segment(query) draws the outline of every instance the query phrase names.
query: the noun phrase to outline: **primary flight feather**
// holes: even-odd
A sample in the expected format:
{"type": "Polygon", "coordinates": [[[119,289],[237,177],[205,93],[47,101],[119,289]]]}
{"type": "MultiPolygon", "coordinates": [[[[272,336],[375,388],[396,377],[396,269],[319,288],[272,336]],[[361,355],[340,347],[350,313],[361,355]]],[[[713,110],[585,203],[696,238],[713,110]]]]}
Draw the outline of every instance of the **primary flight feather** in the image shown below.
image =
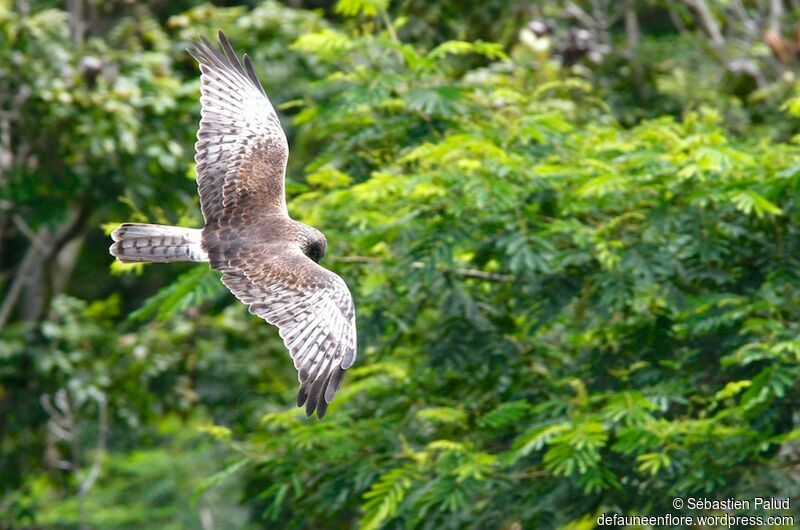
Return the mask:
{"type": "Polygon", "coordinates": [[[284,180],[288,153],[287,141],[277,116],[246,55],[241,63],[224,34],[219,32],[221,51],[204,38],[187,51],[199,62],[201,74],[201,120],[196,142],[197,184],[205,227],[201,229],[145,224],[123,223],[112,235],[111,254],[123,262],[208,261],[211,267],[222,272],[222,281],[237,298],[249,306],[250,312],[277,326],[297,370],[300,386],[297,398],[297,407],[305,405],[308,417],[316,411],[321,419],[341,384],[344,371],[354,363],[356,355],[355,309],[351,294],[342,278],[317,264],[327,249],[326,239],[317,229],[290,219],[286,205],[284,180]]]}

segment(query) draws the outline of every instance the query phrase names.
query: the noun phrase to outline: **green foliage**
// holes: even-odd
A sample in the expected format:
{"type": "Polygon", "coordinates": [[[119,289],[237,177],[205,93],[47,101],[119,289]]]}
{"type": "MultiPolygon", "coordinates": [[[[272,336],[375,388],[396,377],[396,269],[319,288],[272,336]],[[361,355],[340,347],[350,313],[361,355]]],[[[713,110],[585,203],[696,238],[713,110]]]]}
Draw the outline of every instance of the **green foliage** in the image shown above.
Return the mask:
{"type": "Polygon", "coordinates": [[[336,3],[335,10],[338,13],[347,16],[354,16],[362,14],[369,16],[374,16],[381,12],[385,12],[386,8],[388,4],[388,0],[341,0],[336,3]]]}
{"type": "MultiPolygon", "coordinates": [[[[81,510],[88,515],[83,519],[93,527],[108,529],[155,527],[169,529],[192,528],[202,527],[202,517],[215,517],[239,528],[256,528],[247,522],[247,513],[228,498],[239,493],[221,473],[210,476],[218,461],[224,458],[224,452],[207,441],[198,440],[193,428],[193,422],[186,422],[174,417],[166,417],[151,426],[159,444],[141,443],[137,449],[127,453],[112,454],[105,462],[104,476],[82,502],[75,499],[62,500],[62,495],[45,474],[38,474],[28,480],[28,489],[18,502],[30,504],[30,510],[36,513],[35,523],[49,528],[76,528],[81,510]],[[202,486],[200,491],[193,490],[194,483],[202,486]]],[[[225,470],[234,474],[240,466],[235,463],[225,470]]]]}
{"type": "Polygon", "coordinates": [[[145,319],[154,315],[160,320],[166,320],[187,309],[217,294],[222,293],[223,289],[219,280],[219,275],[209,268],[198,267],[182,275],[169,285],[150,298],[138,309],[130,314],[129,318],[135,320],[145,319]]]}
{"type": "MultiPolygon", "coordinates": [[[[286,446],[309,449],[288,459],[290,467],[263,469],[268,485],[291,470],[316,485],[335,475],[338,491],[360,496],[363,527],[480,528],[511,524],[562,524],[584,517],[591,502],[626,511],[669,508],[666,499],[701,491],[721,496],[746,496],[747,483],[781,475],[770,465],[741,479],[731,474],[777,453],[774,436],[792,428],[786,412],[797,383],[798,363],[764,353],[759,336],[791,336],[797,314],[796,146],[729,134],[712,108],[687,111],[681,119],[659,118],[625,129],[600,106],[586,105],[594,95],[583,84],[540,77],[507,60],[469,71],[448,60],[474,48],[448,42],[429,53],[378,35],[352,35],[347,46],[303,47],[341,66],[319,85],[326,97],[297,114],[303,138],[328,140],[309,170],[309,188],[291,204],[310,223],[335,229],[334,253],[364,257],[340,269],[358,294],[364,363],[408,358],[410,381],[395,380],[345,396],[328,428],[311,444],[303,422],[278,425],[280,436],[260,447],[276,462],[286,446]],[[347,457],[340,460],[341,444],[327,445],[332,432],[348,433],[347,457]],[[378,455],[396,455],[383,463],[378,455]]],[[[310,499],[283,498],[291,513],[313,510],[310,499]]],[[[785,488],[791,479],[784,474],[774,491],[785,488]]]]}
{"type": "MultiPolygon", "coordinates": [[[[796,88],[778,83],[768,97],[735,103],[730,88],[710,81],[723,68],[697,34],[643,30],[637,88],[616,54],[600,64],[558,64],[556,32],[549,46],[526,35],[520,5],[489,2],[482,9],[466,10],[446,1],[421,11],[418,2],[337,1],[331,22],[315,12],[263,2],[252,8],[186,4],[185,11],[151,9],[112,20],[108,32],[75,46],[59,10],[38,10],[26,17],[0,1],[0,36],[27,69],[0,62],[0,97],[21,92],[19,145],[44,145],[0,177],[0,235],[17,221],[5,209],[6,200],[35,230],[60,223],[75,204],[87,203],[93,226],[124,219],[199,224],[190,157],[198,110],[196,70],[183,52],[187,39],[224,29],[237,48],[249,52],[271,97],[288,116],[290,213],[325,232],[330,245],[324,264],[340,273],[353,291],[358,314],[359,356],[324,422],[310,421],[293,404],[296,376],[275,329],[248,315],[205,265],[136,268],[137,274],[107,275],[107,237],[88,235],[76,279],[39,320],[12,319],[0,338],[0,527],[196,528],[212,519],[231,528],[590,528],[598,513],[651,514],[674,512],[672,497],[742,498],[798,495],[791,467],[797,452],[800,301],[800,144],[790,135],[796,128],[796,88]],[[114,66],[91,86],[78,65],[90,53],[114,66]]],[[[9,250],[0,265],[24,260],[26,233],[13,227],[9,250]]],[[[562,5],[553,1],[540,12],[562,30],[562,5]]],[[[692,12],[680,7],[676,14],[689,25],[692,12]]]]}

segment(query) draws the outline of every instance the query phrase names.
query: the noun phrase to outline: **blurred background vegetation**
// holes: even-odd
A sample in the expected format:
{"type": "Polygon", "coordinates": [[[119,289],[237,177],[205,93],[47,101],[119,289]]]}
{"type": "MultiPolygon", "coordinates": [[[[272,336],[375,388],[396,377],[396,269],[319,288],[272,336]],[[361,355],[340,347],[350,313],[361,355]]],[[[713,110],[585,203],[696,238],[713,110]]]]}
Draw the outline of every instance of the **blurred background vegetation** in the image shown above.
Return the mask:
{"type": "Polygon", "coordinates": [[[404,0],[301,0],[204,3],[196,0],[0,0],[0,528],[43,529],[378,529],[593,528],[600,512],[655,515],[672,512],[671,497],[791,497],[796,522],[800,516],[800,164],[799,3],[795,0],[488,0],[479,2],[404,0]],[[297,379],[275,329],[247,313],[204,265],[125,267],[111,262],[107,232],[123,220],[200,226],[192,157],[199,112],[198,68],[185,52],[189,39],[222,31],[251,58],[287,129],[291,149],[288,186],[291,214],[325,232],[331,245],[325,263],[346,278],[358,306],[360,355],[325,421],[308,420],[293,404],[297,379]]]}

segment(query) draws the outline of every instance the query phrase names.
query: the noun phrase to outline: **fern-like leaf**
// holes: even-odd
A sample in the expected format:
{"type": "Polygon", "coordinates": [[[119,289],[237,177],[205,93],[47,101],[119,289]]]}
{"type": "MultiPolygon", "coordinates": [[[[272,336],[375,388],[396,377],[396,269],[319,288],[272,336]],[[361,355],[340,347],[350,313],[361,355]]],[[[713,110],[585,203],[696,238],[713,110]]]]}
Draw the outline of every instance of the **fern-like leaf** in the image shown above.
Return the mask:
{"type": "Polygon", "coordinates": [[[218,278],[218,274],[209,268],[205,267],[197,267],[185,273],[172,283],[161,289],[157,293],[146,300],[142,307],[130,314],[129,320],[143,320],[154,315],[160,320],[167,320],[176,314],[213,297],[223,291],[223,286],[218,278]]]}

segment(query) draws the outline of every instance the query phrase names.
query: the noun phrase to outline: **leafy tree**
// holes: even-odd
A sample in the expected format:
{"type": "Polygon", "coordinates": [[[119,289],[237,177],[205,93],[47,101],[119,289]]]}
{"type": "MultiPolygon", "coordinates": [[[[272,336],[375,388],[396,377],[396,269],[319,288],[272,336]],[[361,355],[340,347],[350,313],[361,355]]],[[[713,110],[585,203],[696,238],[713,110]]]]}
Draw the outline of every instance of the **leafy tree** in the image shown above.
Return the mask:
{"type": "Polygon", "coordinates": [[[797,146],[760,139],[736,139],[722,129],[719,114],[706,107],[678,119],[656,119],[626,130],[595,101],[586,83],[533,73],[488,44],[449,41],[427,52],[394,40],[388,31],[354,37],[343,33],[306,35],[295,46],[343,66],[324,81],[335,95],[306,108],[296,119],[328,145],[310,165],[309,188],[292,203],[314,225],[334,227],[344,274],[356,289],[364,354],[324,426],[306,423],[292,410],[263,417],[269,434],[252,433],[248,446],[262,454],[249,488],[264,499],[267,516],[291,527],[314,527],[336,513],[337,520],[359,519],[361,527],[468,528],[563,525],[614,508],[629,514],[670,511],[669,498],[699,493],[744,497],[754,483],[777,495],[793,486],[778,449],[795,436],[792,414],[798,369],[791,345],[796,311],[797,235],[793,220],[797,146]],[[457,60],[464,54],[481,54],[498,62],[465,73],[457,60]],[[362,496],[358,514],[346,499],[362,496]]]}
{"type": "Polygon", "coordinates": [[[88,11],[103,23],[83,30],[76,15],[39,2],[31,12],[0,1],[0,38],[13,51],[0,76],[1,131],[14,130],[1,152],[0,308],[0,528],[489,528],[591,528],[599,513],[664,514],[675,497],[797,496],[797,398],[800,370],[798,264],[798,95],[791,62],[776,64],[751,35],[748,49],[731,47],[748,19],[761,26],[775,22],[767,4],[731,2],[700,14],[706,2],[554,2],[531,8],[512,2],[469,11],[447,1],[423,11],[416,2],[341,0],[326,14],[264,2],[245,8],[193,3],[88,11]],[[360,354],[324,422],[310,421],[292,404],[296,377],[276,331],[245,311],[204,266],[108,270],[107,240],[95,227],[127,219],[199,224],[190,158],[198,108],[196,68],[183,51],[189,39],[221,29],[253,58],[290,134],[290,212],[325,232],[331,245],[325,264],[343,275],[354,293],[358,314],[360,354]],[[729,82],[732,58],[753,60],[765,83],[750,90],[729,82]],[[595,47],[576,57],[568,47],[577,27],[590,31],[595,47]],[[713,41],[712,21],[726,28],[723,53],[713,41]]]}

